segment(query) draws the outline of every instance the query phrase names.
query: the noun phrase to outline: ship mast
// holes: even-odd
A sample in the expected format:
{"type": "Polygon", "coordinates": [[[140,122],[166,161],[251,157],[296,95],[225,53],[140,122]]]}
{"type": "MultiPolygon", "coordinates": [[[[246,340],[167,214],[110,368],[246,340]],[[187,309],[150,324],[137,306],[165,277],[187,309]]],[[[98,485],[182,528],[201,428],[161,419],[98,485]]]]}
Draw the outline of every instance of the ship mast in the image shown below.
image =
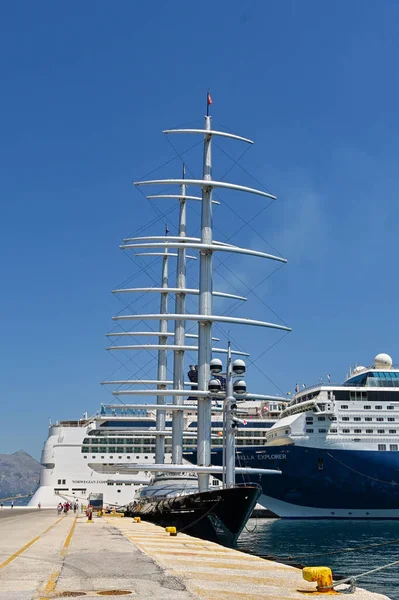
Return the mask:
{"type": "MultiPolygon", "coordinates": [[[[197,398],[198,407],[197,450],[197,466],[186,470],[198,474],[200,492],[207,491],[209,486],[209,474],[219,470],[211,466],[211,412],[219,409],[212,408],[212,398],[226,399],[226,393],[209,392],[211,353],[220,352],[228,354],[228,369],[231,370],[231,354],[249,356],[243,352],[212,347],[212,327],[214,322],[257,326],[287,331],[292,331],[288,326],[258,320],[213,314],[212,297],[217,295],[222,297],[246,300],[246,298],[213,290],[213,252],[224,252],[247,255],[286,263],[286,258],[213,240],[212,205],[217,203],[212,199],[213,189],[235,190],[267,198],[276,199],[272,194],[254,188],[212,179],[212,138],[216,136],[251,144],[251,140],[237,135],[212,129],[209,108],[210,103],[208,94],[207,111],[203,129],[177,129],[165,130],[164,134],[198,134],[204,136],[203,157],[203,173],[201,179],[186,179],[184,171],[182,179],[166,179],[139,181],[133,185],[180,185],[181,194],[158,194],[147,198],[176,198],[180,200],[179,236],[157,236],[125,239],[121,248],[135,250],[142,248],[155,250],[151,254],[157,254],[161,251],[177,249],[177,254],[169,252],[168,256],[177,256],[178,262],[176,288],[169,288],[165,277],[160,288],[136,288],[118,291],[145,291],[161,293],[161,308],[159,314],[125,314],[114,317],[116,321],[131,320],[160,320],[159,344],[146,345],[114,346],[109,349],[158,349],[160,360],[156,390],[117,390],[112,393],[117,396],[130,395],[157,395],[157,405],[152,406],[162,415],[157,418],[157,438],[162,434],[164,406],[173,411],[173,465],[165,465],[159,470],[160,463],[145,468],[150,471],[175,472],[179,470],[182,458],[183,416],[185,410],[194,410],[184,404],[184,398],[195,394],[197,398]],[[201,201],[201,234],[199,238],[188,237],[186,233],[186,203],[188,199],[201,201]],[[184,380],[184,351],[198,351],[198,392],[184,389],[187,384],[184,380]],[[199,277],[199,290],[186,288],[185,263],[187,249],[198,250],[200,254],[199,277]],[[198,322],[198,346],[191,346],[186,343],[185,321],[198,322]],[[167,381],[163,368],[166,354],[169,350],[174,352],[173,382],[167,381]],[[198,294],[198,314],[187,314],[185,306],[186,294],[198,294]],[[176,293],[175,310],[173,314],[166,312],[166,303],[162,301],[168,293],[176,293]],[[202,198],[186,195],[186,186],[196,186],[202,189],[202,198]],[[174,334],[168,333],[164,323],[170,320],[175,322],[174,334]],[[167,396],[173,396],[173,404],[166,405],[160,402],[167,396]],[[173,345],[166,341],[168,336],[174,337],[173,345]],[[173,389],[166,388],[171,384],[173,389]]],[[[273,399],[269,395],[232,393],[229,388],[229,399],[273,399]]],[[[227,477],[229,485],[234,484],[234,474],[232,466],[227,477]]],[[[227,454],[231,466],[235,448],[232,444],[227,454]]],[[[137,385],[140,381],[126,381],[105,383],[123,383],[137,385]]],[[[251,469],[240,469],[239,472],[256,472],[251,469]]],[[[160,442],[159,448],[158,459],[162,454],[160,442]]],[[[269,470],[256,470],[267,474],[269,470]]],[[[141,335],[130,331],[129,335],[141,335]]],[[[137,464],[136,469],[143,468],[137,464]]],[[[142,335],[152,335],[148,332],[142,335]]]]}
{"type": "MultiPolygon", "coordinates": [[[[183,246],[178,249],[176,283],[176,287],[179,291],[175,295],[175,313],[184,315],[186,311],[186,250],[183,246]]],[[[172,463],[177,464],[182,464],[184,412],[180,411],[174,411],[172,418],[172,463]]],[[[173,380],[173,390],[184,390],[184,350],[176,349],[174,353],[173,380]]],[[[186,238],[186,186],[184,182],[181,186],[181,194],[179,212],[179,237],[186,238]]],[[[175,320],[174,341],[176,346],[184,346],[185,342],[185,320],[175,320]]],[[[172,401],[176,405],[184,404],[184,398],[175,394],[172,401]]],[[[183,163],[183,180],[185,177],[185,166],[183,163]]]]}
{"type": "MultiPolygon", "coordinates": [[[[156,443],[155,462],[162,465],[165,461],[165,436],[159,435],[159,432],[166,430],[166,410],[157,410],[156,419],[156,429],[158,433],[156,437],[156,443]]],[[[167,349],[158,349],[158,357],[157,378],[159,382],[167,382],[167,349]]],[[[168,286],[168,248],[165,248],[162,260],[162,288],[167,290],[168,286]]],[[[158,339],[161,346],[167,344],[168,321],[161,318],[159,322],[159,330],[161,334],[158,339]]],[[[160,293],[160,314],[164,316],[167,312],[168,296],[168,291],[160,293]]],[[[166,398],[161,395],[157,395],[157,405],[164,405],[166,398]]],[[[156,387],[160,390],[166,390],[166,383],[158,383],[156,387]]],[[[165,236],[168,232],[166,227],[165,236]]]]}
{"type": "MultiPolygon", "coordinates": [[[[211,454],[211,398],[198,398],[197,452],[197,466],[209,466],[211,454]]],[[[210,374],[209,364],[212,358],[212,320],[199,322],[198,379],[198,391],[207,391],[210,374]]],[[[212,311],[213,271],[212,266],[213,255],[211,250],[203,249],[200,253],[199,309],[199,315],[212,316],[212,311]]],[[[202,188],[201,224],[201,243],[205,246],[212,245],[213,240],[212,213],[212,187],[205,184],[202,188]]],[[[204,141],[203,166],[203,180],[210,183],[212,176],[212,136],[205,132],[204,141]]],[[[199,474],[199,491],[207,491],[209,484],[209,474],[199,474]]],[[[211,131],[211,118],[209,114],[209,101],[208,101],[204,128],[206,132],[211,131]]]]}

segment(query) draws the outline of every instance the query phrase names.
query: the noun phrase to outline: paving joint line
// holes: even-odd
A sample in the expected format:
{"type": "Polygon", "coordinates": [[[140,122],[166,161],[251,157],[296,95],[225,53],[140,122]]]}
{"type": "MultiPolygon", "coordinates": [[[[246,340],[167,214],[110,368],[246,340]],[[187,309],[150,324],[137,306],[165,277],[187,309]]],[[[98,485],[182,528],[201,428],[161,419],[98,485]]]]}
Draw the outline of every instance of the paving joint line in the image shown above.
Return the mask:
{"type": "Polygon", "coordinates": [[[0,564],[0,569],[4,568],[30,547],[52,529],[61,521],[66,517],[63,516],[54,523],[43,532],[34,538],[20,549],[8,558],[7,560],[0,564]]]}

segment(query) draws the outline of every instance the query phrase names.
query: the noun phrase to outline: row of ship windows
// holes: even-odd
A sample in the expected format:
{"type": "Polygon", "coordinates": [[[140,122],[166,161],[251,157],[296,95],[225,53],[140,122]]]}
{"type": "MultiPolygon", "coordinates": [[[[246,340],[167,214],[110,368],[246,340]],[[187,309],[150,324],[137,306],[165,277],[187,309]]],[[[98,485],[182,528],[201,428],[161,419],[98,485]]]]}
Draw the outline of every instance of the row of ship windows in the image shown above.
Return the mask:
{"type": "MultiPolygon", "coordinates": [[[[131,437],[129,438],[107,438],[109,439],[84,438],[83,445],[87,446],[91,444],[96,446],[103,445],[109,445],[113,446],[120,445],[129,445],[127,446],[142,444],[148,444],[152,442],[154,438],[148,437],[143,438],[137,437],[131,437]]],[[[237,434],[237,437],[262,437],[264,433],[260,430],[240,430],[237,434]]],[[[184,444],[188,445],[196,438],[190,438],[188,439],[184,439],[184,444]]],[[[171,437],[166,437],[166,443],[171,441],[171,437]]],[[[212,435],[216,435],[216,431],[212,431],[212,435]]],[[[323,421],[326,417],[322,417],[323,421]]]]}
{"type": "MultiPolygon", "coordinates": [[[[370,405],[365,405],[362,407],[366,410],[370,410],[373,408],[377,410],[382,410],[383,408],[383,406],[381,405],[377,405],[373,407],[370,405]]],[[[394,406],[390,405],[386,406],[385,408],[388,410],[394,410],[394,406]]],[[[340,408],[343,409],[349,409],[349,406],[347,405],[341,405],[340,408]]]]}
{"type": "MultiPolygon", "coordinates": [[[[362,433],[371,434],[375,432],[375,430],[371,429],[364,429],[366,430],[359,429],[355,429],[354,428],[353,433],[362,433]]],[[[377,429],[377,433],[379,434],[383,434],[387,432],[385,429],[377,429]]],[[[306,433],[314,433],[315,430],[312,428],[306,428],[306,433]]],[[[398,430],[394,429],[389,429],[388,432],[390,434],[396,434],[398,430]]],[[[343,433],[351,433],[350,429],[343,428],[341,431],[343,433]]],[[[327,429],[323,428],[319,428],[318,431],[320,433],[326,433],[327,429]]],[[[330,428],[329,433],[338,433],[338,429],[331,429],[330,428]]]]}
{"type": "Polygon", "coordinates": [[[119,486],[119,487],[124,485],[126,486],[130,486],[133,484],[129,483],[115,483],[107,482],[107,485],[110,486],[115,486],[113,485],[119,486]]]}
{"type": "MultiPolygon", "coordinates": [[[[83,458],[88,458],[87,454],[92,453],[98,454],[99,453],[110,453],[110,452],[123,454],[132,453],[151,453],[155,452],[155,444],[143,447],[136,447],[126,448],[122,447],[112,448],[82,447],[81,452],[85,454],[83,458]]],[[[260,442],[264,440],[241,440],[241,442],[237,441],[237,445],[259,445],[259,441],[260,442]]],[[[212,443],[212,447],[219,446],[223,444],[222,440],[212,443]]],[[[165,452],[169,454],[172,450],[172,446],[165,446],[165,452]]],[[[129,460],[132,457],[129,455],[125,457],[129,460]]],[[[122,459],[124,457],[120,456],[118,458],[122,459]]],[[[99,457],[103,459],[104,455],[99,457]]],[[[185,444],[185,446],[189,446],[189,444],[185,444]]],[[[96,456],[92,456],[92,458],[96,458],[96,456]]],[[[112,456],[108,458],[114,458],[112,456]]],[[[145,458],[149,458],[146,455],[145,458]]]]}
{"type": "MultiPolygon", "coordinates": [[[[91,453],[119,453],[123,454],[134,453],[150,453],[155,451],[155,443],[150,443],[145,446],[116,446],[110,447],[86,446],[82,446],[81,452],[86,454],[91,453]]],[[[236,441],[236,445],[258,445],[260,441],[259,438],[253,439],[248,438],[246,439],[238,439],[236,441]]],[[[196,439],[184,441],[184,447],[195,447],[197,443],[196,439]]],[[[212,440],[212,446],[219,446],[223,445],[223,441],[221,437],[220,440],[212,440]]],[[[165,445],[165,452],[171,452],[172,448],[171,445],[165,445]]]]}
{"type": "MultiPolygon", "coordinates": [[[[306,422],[307,424],[311,424],[314,422],[313,417],[306,417],[306,422]]],[[[353,417],[353,422],[359,422],[363,419],[360,417],[356,417],[357,416],[353,417]]],[[[365,417],[364,420],[366,422],[370,422],[374,421],[372,417],[365,417]]],[[[345,416],[340,419],[345,422],[350,421],[350,417],[345,416]]],[[[395,417],[388,417],[387,420],[389,422],[395,422],[395,417]]],[[[378,422],[382,422],[384,421],[384,417],[377,417],[376,420],[378,422]]],[[[325,417],[318,417],[318,421],[326,421],[325,417]]],[[[337,417],[333,417],[332,416],[331,421],[337,421],[337,417]]]]}

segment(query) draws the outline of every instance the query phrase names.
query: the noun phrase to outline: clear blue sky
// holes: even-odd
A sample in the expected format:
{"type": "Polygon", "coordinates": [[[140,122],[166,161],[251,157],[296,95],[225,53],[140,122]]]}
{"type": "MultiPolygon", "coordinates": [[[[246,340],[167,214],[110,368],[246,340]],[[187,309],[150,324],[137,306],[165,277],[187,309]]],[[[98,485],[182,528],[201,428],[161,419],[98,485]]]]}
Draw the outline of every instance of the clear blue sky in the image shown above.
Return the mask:
{"type": "MultiPolygon", "coordinates": [[[[265,250],[273,246],[290,261],[255,291],[294,330],[255,363],[272,381],[252,366],[249,374],[250,388],[269,393],[292,390],[297,382],[310,384],[329,373],[339,382],[351,363],[370,364],[376,352],[388,352],[399,363],[397,305],[399,278],[397,273],[398,233],[399,5],[391,1],[219,2],[29,2],[3,3],[0,9],[1,78],[0,108],[1,232],[1,422],[0,453],[24,449],[39,458],[49,418],[77,418],[86,410],[93,414],[111,395],[98,384],[119,366],[106,351],[104,334],[113,327],[111,318],[122,306],[109,292],[140,268],[117,248],[123,237],[143,227],[157,212],[130,183],[175,156],[161,129],[203,119],[206,90],[211,88],[213,123],[253,138],[257,142],[244,156],[241,164],[279,198],[250,224],[233,237],[234,242],[265,250]]],[[[265,206],[264,199],[220,192],[221,205],[215,218],[218,239],[227,239],[241,227],[238,212],[247,221],[265,206]]],[[[245,294],[277,266],[258,259],[232,259],[218,269],[220,286],[227,290],[227,281],[245,294]]],[[[231,330],[232,336],[256,358],[282,336],[273,332],[231,330]]],[[[252,293],[247,304],[233,313],[282,322],[252,293]]],[[[214,177],[222,175],[230,163],[216,146],[214,177]]],[[[233,182],[257,185],[237,166],[227,176],[233,182]]],[[[187,154],[188,165],[198,176],[201,171],[200,154],[194,150],[187,154]]],[[[232,142],[217,143],[237,159],[244,148],[232,142]]],[[[158,173],[172,177],[181,174],[179,159],[158,173]]],[[[198,139],[172,139],[180,152],[198,139]]],[[[163,211],[173,208],[172,203],[156,205],[163,211]]],[[[162,234],[162,221],[151,232],[162,234]]],[[[176,211],[169,217],[172,232],[176,211]]]]}

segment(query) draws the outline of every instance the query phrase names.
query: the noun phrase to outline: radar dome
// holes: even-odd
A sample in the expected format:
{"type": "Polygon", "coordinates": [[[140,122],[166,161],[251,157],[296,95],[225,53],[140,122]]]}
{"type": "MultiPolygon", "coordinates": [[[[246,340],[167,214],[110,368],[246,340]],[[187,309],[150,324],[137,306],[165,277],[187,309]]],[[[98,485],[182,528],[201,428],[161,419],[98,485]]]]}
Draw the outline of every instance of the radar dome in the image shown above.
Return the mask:
{"type": "Polygon", "coordinates": [[[375,357],[374,362],[374,367],[378,369],[390,369],[392,366],[392,359],[389,355],[384,353],[380,353],[375,357]]]}

